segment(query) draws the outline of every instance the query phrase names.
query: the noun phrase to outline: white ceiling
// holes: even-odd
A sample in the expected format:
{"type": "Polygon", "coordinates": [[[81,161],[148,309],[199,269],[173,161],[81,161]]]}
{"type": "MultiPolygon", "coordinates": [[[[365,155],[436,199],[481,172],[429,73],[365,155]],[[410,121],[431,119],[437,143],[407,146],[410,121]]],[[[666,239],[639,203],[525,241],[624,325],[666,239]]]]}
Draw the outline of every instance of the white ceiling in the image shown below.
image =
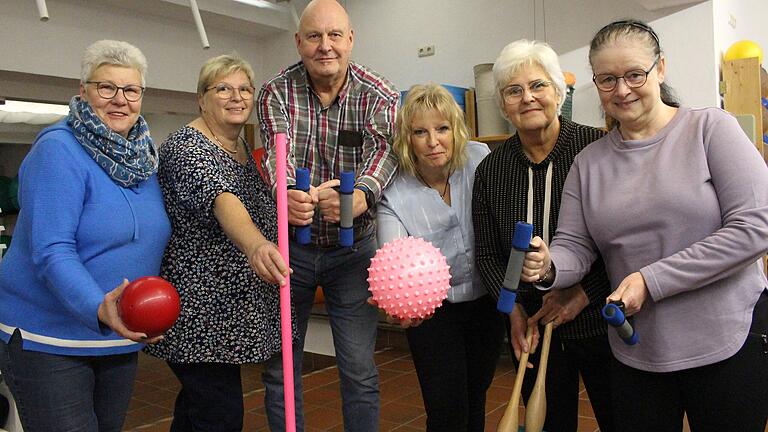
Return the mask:
{"type": "Polygon", "coordinates": [[[662,9],[670,7],[674,7],[703,2],[704,0],[636,0],[636,2],[642,5],[645,9],[653,11],[662,9]]]}
{"type": "MultiPolygon", "coordinates": [[[[258,7],[233,0],[197,0],[198,5],[203,23],[206,29],[211,28],[221,29],[253,37],[262,38],[272,36],[278,32],[295,30],[291,12],[292,5],[288,1],[274,2],[267,2],[269,7],[258,7]]],[[[122,9],[138,14],[155,16],[185,22],[194,27],[194,22],[189,0],[100,0],[99,7],[122,9]]],[[[84,4],[88,3],[90,7],[94,7],[92,1],[84,0],[64,0],[71,2],[84,4]]],[[[51,19],[56,18],[52,14],[51,19]]]]}

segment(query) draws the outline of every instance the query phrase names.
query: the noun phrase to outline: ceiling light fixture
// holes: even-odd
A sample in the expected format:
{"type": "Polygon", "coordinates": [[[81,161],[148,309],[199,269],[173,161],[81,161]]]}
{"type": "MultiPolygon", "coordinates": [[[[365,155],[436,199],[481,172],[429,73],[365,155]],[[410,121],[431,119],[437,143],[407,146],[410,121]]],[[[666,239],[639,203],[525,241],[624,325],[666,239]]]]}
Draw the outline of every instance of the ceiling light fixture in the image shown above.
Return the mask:
{"type": "Polygon", "coordinates": [[[193,18],[195,22],[203,48],[204,49],[209,49],[210,45],[207,36],[202,20],[198,6],[196,0],[190,0],[190,8],[192,12],[193,18]]]}
{"type": "Polygon", "coordinates": [[[233,0],[243,4],[249,5],[260,8],[276,10],[277,11],[286,12],[285,7],[276,4],[269,1],[263,0],[233,0]]]}
{"type": "Polygon", "coordinates": [[[5,104],[0,104],[0,123],[15,123],[38,124],[51,124],[59,120],[68,115],[69,111],[68,105],[29,102],[10,100],[5,100],[5,104]]]}
{"type": "Polygon", "coordinates": [[[36,0],[36,2],[40,18],[40,20],[44,22],[49,20],[49,17],[46,2],[45,0],[36,0]]]}

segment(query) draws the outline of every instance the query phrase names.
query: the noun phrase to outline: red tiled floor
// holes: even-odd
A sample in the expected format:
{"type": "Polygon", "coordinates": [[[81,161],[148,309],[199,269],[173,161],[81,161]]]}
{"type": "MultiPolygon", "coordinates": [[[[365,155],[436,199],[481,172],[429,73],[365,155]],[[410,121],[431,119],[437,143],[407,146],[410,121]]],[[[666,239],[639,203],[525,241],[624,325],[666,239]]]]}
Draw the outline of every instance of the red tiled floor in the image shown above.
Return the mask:
{"type": "MultiPolygon", "coordinates": [[[[381,393],[381,408],[380,431],[406,432],[425,431],[426,418],[418,382],[410,355],[406,349],[394,347],[383,347],[376,355],[376,362],[379,368],[381,393]]],[[[124,430],[134,432],[151,432],[168,431],[172,417],[173,404],[179,384],[164,362],[141,353],[134,394],[128,413],[124,430]]],[[[306,432],[321,432],[343,431],[338,372],[334,366],[305,374],[303,380],[304,388],[306,432]]],[[[264,391],[260,378],[261,366],[248,364],[243,371],[244,402],[246,413],[244,419],[244,432],[268,431],[264,405],[264,391]]],[[[488,394],[486,424],[486,431],[494,431],[506,407],[515,377],[514,368],[509,357],[502,357],[498,364],[495,378],[488,394]]],[[[598,429],[584,391],[580,408],[579,432],[594,432],[598,429]]],[[[521,417],[525,408],[520,407],[521,417]]]]}

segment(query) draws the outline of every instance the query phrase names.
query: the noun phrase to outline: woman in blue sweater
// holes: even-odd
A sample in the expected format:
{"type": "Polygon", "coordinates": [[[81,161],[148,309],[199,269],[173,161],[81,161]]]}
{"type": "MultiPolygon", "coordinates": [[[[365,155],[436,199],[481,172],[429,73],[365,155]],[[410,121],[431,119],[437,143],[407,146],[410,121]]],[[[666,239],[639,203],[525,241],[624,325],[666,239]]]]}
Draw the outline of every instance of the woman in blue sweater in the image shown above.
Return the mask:
{"type": "Polygon", "coordinates": [[[0,368],[16,401],[24,431],[120,431],[132,392],[138,353],[148,336],[128,330],[118,316],[116,302],[129,280],[158,273],[163,251],[171,231],[156,176],[158,158],[146,123],[140,114],[145,82],[146,58],[137,48],[125,42],[102,40],[86,48],[82,61],[80,95],[72,98],[68,118],[42,131],[20,169],[20,212],[14,233],[14,241],[0,267],[0,368]]]}

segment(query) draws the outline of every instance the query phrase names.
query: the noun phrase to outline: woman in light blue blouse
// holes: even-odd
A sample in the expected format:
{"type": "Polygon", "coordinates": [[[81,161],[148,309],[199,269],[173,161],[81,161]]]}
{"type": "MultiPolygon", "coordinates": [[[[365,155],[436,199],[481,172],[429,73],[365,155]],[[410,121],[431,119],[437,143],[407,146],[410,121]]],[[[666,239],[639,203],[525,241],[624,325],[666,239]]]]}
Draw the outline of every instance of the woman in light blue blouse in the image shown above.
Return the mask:
{"type": "Polygon", "coordinates": [[[450,266],[451,286],[447,298],[432,317],[421,322],[401,321],[404,326],[422,391],[427,418],[427,431],[484,431],[486,392],[492,381],[503,337],[503,320],[475,270],[473,229],[471,207],[475,168],[490,151],[485,144],[469,141],[462,111],[444,88],[434,84],[414,86],[410,89],[397,117],[394,148],[399,160],[399,174],[385,191],[378,209],[378,240],[380,245],[397,238],[409,236],[421,237],[440,249],[450,266]]]}

